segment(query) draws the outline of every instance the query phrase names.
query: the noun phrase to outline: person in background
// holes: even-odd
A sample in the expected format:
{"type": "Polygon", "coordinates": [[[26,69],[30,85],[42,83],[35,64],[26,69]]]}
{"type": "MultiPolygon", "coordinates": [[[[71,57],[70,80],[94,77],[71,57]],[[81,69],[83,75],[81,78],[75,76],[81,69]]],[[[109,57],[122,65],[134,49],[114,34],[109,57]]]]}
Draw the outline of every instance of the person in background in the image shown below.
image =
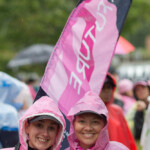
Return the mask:
{"type": "Polygon", "coordinates": [[[0,148],[3,148],[12,147],[16,145],[19,139],[18,132],[18,122],[19,118],[18,117],[18,113],[15,107],[12,106],[12,105],[1,102],[0,103],[0,140],[1,146],[0,148]]]}
{"type": "Polygon", "coordinates": [[[137,107],[137,103],[135,97],[134,99],[133,90],[133,82],[131,80],[127,79],[123,79],[119,81],[118,86],[118,90],[120,94],[122,100],[124,104],[123,110],[125,118],[126,118],[128,125],[133,135],[134,133],[134,118],[137,107]]]}
{"type": "MultiPolygon", "coordinates": [[[[140,142],[141,147],[142,145],[142,150],[149,150],[150,146],[150,141],[149,143],[150,139],[150,103],[149,103],[145,116],[144,122],[141,135],[140,142]]],[[[148,101],[150,102],[150,97],[148,97],[148,101]]]]}
{"type": "MultiPolygon", "coordinates": [[[[64,118],[62,114],[59,110],[57,106],[54,101],[47,96],[43,96],[34,103],[26,112],[22,117],[19,122],[19,143],[16,145],[15,150],[60,150],[61,142],[62,141],[65,128],[65,122],[64,118]]],[[[10,148],[13,149],[15,148],[10,148]]]]}
{"type": "Polygon", "coordinates": [[[143,80],[139,80],[135,82],[133,89],[134,95],[138,103],[136,113],[135,111],[134,122],[134,135],[136,140],[140,140],[143,124],[144,122],[145,112],[147,109],[149,103],[148,99],[150,95],[150,91],[149,88],[148,83],[143,80]]]}
{"type": "Polygon", "coordinates": [[[70,132],[68,138],[69,143],[70,147],[66,149],[69,150],[128,150],[128,148],[119,142],[109,141],[109,137],[107,129],[108,117],[108,113],[104,103],[103,102],[99,97],[99,96],[91,91],[88,91],[71,109],[68,114],[67,117],[70,122],[71,126],[70,127],[70,132]]]}
{"type": "Polygon", "coordinates": [[[31,94],[33,101],[35,98],[37,93],[36,92],[34,88],[34,84],[36,83],[36,79],[30,77],[26,82],[27,85],[31,94]]]}
{"type": "Polygon", "coordinates": [[[114,66],[111,65],[109,68],[109,71],[108,71],[114,78],[116,82],[116,87],[114,93],[114,97],[113,95],[114,98],[113,103],[118,105],[119,106],[123,109],[124,105],[124,101],[123,103],[122,98],[119,92],[118,91],[118,85],[117,87],[119,80],[119,76],[114,66]]]}
{"type": "Polygon", "coordinates": [[[117,105],[113,103],[114,99],[114,93],[116,86],[116,82],[114,77],[109,73],[107,73],[107,75],[105,79],[104,84],[101,91],[99,95],[100,97],[104,102],[108,110],[108,130],[110,141],[117,141],[124,144],[126,146],[131,150],[137,150],[136,144],[133,136],[131,131],[128,126],[127,122],[124,116],[122,109],[117,105]]]}
{"type": "Polygon", "coordinates": [[[19,116],[19,118],[23,115],[32,104],[33,103],[33,99],[29,89],[26,83],[22,82],[22,89],[21,90],[15,99],[14,102],[19,103],[23,104],[22,105],[18,110],[19,116]]]}
{"type": "Polygon", "coordinates": [[[121,98],[124,104],[123,109],[124,115],[125,115],[131,110],[134,105],[135,105],[136,101],[133,95],[133,82],[131,80],[127,79],[123,79],[119,81],[118,84],[118,91],[121,96],[121,98]]]}

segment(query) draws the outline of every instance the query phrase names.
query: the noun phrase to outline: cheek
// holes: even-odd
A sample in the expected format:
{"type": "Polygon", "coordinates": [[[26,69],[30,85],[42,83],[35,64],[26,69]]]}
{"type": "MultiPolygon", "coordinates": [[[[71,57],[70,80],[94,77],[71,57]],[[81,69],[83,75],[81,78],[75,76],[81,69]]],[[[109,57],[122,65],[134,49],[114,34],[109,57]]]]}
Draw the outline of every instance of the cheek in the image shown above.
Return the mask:
{"type": "Polygon", "coordinates": [[[104,99],[105,95],[105,92],[103,92],[100,94],[100,98],[103,99],[104,99]]]}
{"type": "Polygon", "coordinates": [[[100,132],[105,126],[105,124],[102,120],[101,122],[96,128],[97,132],[99,132],[100,134],[100,132]]]}
{"type": "Polygon", "coordinates": [[[141,91],[137,91],[136,94],[138,98],[139,99],[143,99],[145,97],[142,97],[146,95],[146,94],[144,90],[139,90],[141,91]]]}
{"type": "Polygon", "coordinates": [[[78,123],[74,122],[74,129],[76,135],[81,129],[81,125],[78,123]]]}
{"type": "Polygon", "coordinates": [[[51,137],[51,141],[53,144],[57,141],[57,137],[58,133],[56,132],[53,132],[49,133],[49,135],[50,139],[51,137]]]}
{"type": "Polygon", "coordinates": [[[135,91],[135,95],[138,96],[140,95],[140,92],[139,91],[135,91]]]}
{"type": "Polygon", "coordinates": [[[57,130],[53,131],[51,131],[49,132],[49,136],[53,137],[55,140],[59,132],[58,128],[57,130]]]}
{"type": "Polygon", "coordinates": [[[29,136],[29,138],[34,137],[41,132],[41,131],[32,126],[29,126],[26,130],[26,132],[29,136]]]}
{"type": "Polygon", "coordinates": [[[57,134],[58,136],[58,131],[55,131],[54,133],[53,131],[51,135],[56,138],[57,134]]]}
{"type": "Polygon", "coordinates": [[[102,129],[103,129],[104,125],[100,125],[96,127],[95,129],[99,134],[102,129]]]}
{"type": "Polygon", "coordinates": [[[150,94],[148,89],[145,89],[145,95],[149,96],[149,94],[150,94]]]}
{"type": "Polygon", "coordinates": [[[108,90],[108,93],[111,97],[113,93],[113,92],[112,88],[111,90],[108,90]]]}

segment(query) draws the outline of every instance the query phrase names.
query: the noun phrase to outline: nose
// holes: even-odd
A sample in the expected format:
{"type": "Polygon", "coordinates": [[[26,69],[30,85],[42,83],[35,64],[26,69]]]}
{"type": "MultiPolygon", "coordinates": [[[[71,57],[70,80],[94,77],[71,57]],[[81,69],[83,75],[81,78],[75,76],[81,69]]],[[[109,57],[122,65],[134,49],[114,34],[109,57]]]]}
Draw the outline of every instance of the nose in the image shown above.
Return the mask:
{"type": "Polygon", "coordinates": [[[48,136],[49,133],[47,128],[44,128],[43,131],[43,136],[48,136]]]}
{"type": "Polygon", "coordinates": [[[85,128],[85,130],[89,130],[87,131],[92,130],[92,126],[91,123],[86,123],[85,128]]]}

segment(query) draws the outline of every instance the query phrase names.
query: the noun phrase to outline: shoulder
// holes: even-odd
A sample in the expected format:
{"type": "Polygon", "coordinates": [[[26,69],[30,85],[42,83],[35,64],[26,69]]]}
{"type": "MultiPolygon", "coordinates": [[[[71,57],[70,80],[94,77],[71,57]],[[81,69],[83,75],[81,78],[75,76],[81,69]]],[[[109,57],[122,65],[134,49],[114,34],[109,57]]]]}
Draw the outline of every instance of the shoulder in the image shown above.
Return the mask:
{"type": "Polygon", "coordinates": [[[64,149],[66,150],[70,150],[69,146],[68,148],[64,149]]]}
{"type": "Polygon", "coordinates": [[[108,105],[109,110],[110,109],[114,109],[113,110],[122,112],[122,108],[119,106],[115,104],[112,104],[108,105]]]}
{"type": "Polygon", "coordinates": [[[111,141],[110,143],[109,141],[109,145],[108,150],[117,150],[115,149],[120,150],[129,150],[126,146],[121,143],[115,141],[111,141]]]}
{"type": "Polygon", "coordinates": [[[10,148],[4,148],[0,149],[1,150],[14,150],[16,148],[12,147],[10,148]]]}

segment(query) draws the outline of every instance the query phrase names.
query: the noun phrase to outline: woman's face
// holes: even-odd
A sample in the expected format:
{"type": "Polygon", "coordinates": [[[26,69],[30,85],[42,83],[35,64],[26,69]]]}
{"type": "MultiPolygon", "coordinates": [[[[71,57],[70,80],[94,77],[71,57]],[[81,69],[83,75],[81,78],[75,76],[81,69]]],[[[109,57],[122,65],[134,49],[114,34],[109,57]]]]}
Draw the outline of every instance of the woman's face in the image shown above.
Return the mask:
{"type": "Polygon", "coordinates": [[[113,95],[113,85],[110,83],[104,83],[104,85],[102,89],[100,94],[100,98],[106,103],[110,101],[112,99],[113,95]]]}
{"type": "Polygon", "coordinates": [[[139,85],[138,84],[135,88],[135,93],[136,97],[140,100],[146,100],[149,95],[149,90],[147,86],[139,85]]]}
{"type": "Polygon", "coordinates": [[[29,136],[29,145],[32,149],[33,148],[40,150],[45,150],[54,145],[58,131],[58,125],[55,121],[48,119],[42,119],[44,120],[35,121],[37,122],[29,123],[26,127],[26,132],[29,136]]]}
{"type": "Polygon", "coordinates": [[[90,147],[94,146],[97,140],[100,133],[100,132],[105,125],[104,121],[100,118],[100,116],[93,113],[87,113],[83,114],[76,116],[74,123],[74,128],[76,136],[79,141],[80,146],[85,149],[92,148],[90,147]]]}

